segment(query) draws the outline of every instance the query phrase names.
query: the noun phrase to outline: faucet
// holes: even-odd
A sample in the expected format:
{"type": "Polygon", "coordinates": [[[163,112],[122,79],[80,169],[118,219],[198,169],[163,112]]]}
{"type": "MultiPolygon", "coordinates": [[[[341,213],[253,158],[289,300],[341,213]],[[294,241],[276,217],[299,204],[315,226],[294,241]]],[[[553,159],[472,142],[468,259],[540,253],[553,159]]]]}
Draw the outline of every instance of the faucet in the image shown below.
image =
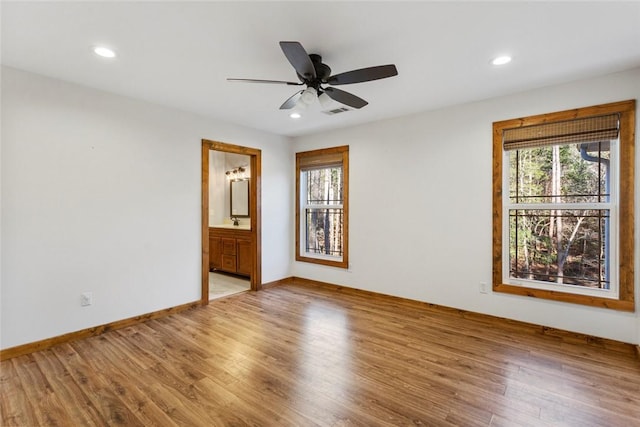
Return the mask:
{"type": "Polygon", "coordinates": [[[233,217],[233,216],[229,218],[233,221],[233,225],[235,226],[239,226],[239,219],[237,217],[233,217]]]}

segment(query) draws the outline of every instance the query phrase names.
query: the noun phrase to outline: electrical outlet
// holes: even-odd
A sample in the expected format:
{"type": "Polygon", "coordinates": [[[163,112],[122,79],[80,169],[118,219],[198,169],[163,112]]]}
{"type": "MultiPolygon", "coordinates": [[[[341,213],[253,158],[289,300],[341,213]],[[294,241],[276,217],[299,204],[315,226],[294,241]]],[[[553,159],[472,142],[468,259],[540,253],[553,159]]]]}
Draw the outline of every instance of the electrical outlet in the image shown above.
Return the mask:
{"type": "Polygon", "coordinates": [[[81,301],[81,306],[88,306],[93,304],[93,297],[91,292],[85,292],[81,294],[80,303],[81,301]]]}
{"type": "Polygon", "coordinates": [[[480,282],[479,287],[479,289],[480,293],[485,294],[488,292],[487,285],[487,283],[485,282],[480,282]]]}

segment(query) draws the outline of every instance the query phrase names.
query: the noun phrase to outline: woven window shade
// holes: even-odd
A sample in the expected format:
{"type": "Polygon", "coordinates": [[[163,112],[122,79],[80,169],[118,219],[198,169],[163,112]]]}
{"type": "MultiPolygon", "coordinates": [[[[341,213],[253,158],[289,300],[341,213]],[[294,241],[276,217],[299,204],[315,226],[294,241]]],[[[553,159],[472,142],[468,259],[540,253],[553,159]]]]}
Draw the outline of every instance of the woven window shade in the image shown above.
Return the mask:
{"type": "Polygon", "coordinates": [[[334,167],[338,167],[342,166],[343,160],[343,152],[336,152],[338,153],[321,154],[317,155],[301,156],[298,159],[300,170],[308,170],[326,168],[334,167]]]}
{"type": "Polygon", "coordinates": [[[574,143],[584,143],[617,139],[619,131],[619,114],[604,115],[558,122],[508,129],[503,130],[503,150],[511,150],[544,146],[574,143]]]}

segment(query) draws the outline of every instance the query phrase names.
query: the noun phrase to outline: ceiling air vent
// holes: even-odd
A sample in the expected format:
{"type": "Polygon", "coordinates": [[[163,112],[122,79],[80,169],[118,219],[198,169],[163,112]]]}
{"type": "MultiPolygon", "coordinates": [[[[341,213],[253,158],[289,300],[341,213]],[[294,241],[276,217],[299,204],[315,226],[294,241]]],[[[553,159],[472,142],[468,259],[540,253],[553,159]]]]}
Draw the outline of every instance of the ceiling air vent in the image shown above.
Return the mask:
{"type": "Polygon", "coordinates": [[[333,115],[349,111],[351,111],[351,109],[344,107],[334,109],[321,111],[325,114],[329,115],[333,115]]]}

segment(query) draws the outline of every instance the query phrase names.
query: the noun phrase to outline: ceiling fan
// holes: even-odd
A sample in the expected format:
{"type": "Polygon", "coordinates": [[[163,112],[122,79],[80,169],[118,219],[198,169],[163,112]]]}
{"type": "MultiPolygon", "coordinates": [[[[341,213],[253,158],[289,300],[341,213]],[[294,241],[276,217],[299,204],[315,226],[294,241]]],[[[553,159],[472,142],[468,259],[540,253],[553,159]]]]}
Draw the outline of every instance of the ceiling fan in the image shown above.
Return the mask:
{"type": "Polygon", "coordinates": [[[332,86],[364,82],[396,76],[398,72],[394,64],[369,67],[332,75],[330,67],[323,63],[320,55],[307,53],[303,46],[297,41],[280,41],[280,46],[284,54],[296,71],[299,82],[271,80],[228,78],[227,81],[280,84],[300,86],[306,85],[308,87],[297,92],[289,98],[281,105],[279,109],[290,109],[300,105],[309,105],[317,97],[322,103],[327,97],[345,105],[358,109],[366,106],[368,102],[348,92],[331,87],[322,87],[327,84],[332,86]]]}

